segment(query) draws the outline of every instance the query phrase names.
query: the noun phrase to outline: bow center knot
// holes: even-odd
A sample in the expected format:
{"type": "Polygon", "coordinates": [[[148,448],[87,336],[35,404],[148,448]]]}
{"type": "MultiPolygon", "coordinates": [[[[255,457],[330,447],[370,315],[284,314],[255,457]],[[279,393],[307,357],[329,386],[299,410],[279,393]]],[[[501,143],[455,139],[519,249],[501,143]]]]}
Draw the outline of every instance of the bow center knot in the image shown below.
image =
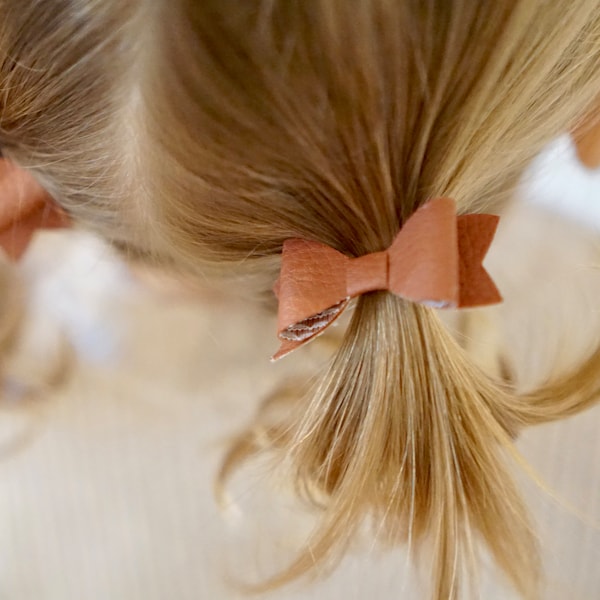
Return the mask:
{"type": "Polygon", "coordinates": [[[366,293],[379,290],[387,290],[389,278],[389,257],[387,251],[373,253],[356,258],[349,258],[346,273],[346,281],[348,296],[353,297],[366,293]]]}

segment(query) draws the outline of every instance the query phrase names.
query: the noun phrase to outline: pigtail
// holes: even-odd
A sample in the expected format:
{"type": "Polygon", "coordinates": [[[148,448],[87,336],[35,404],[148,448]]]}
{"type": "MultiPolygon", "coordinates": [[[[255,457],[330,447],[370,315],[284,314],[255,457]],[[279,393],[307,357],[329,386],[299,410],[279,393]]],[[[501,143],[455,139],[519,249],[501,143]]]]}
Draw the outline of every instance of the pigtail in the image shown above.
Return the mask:
{"type": "Polygon", "coordinates": [[[289,567],[268,581],[265,587],[280,585],[308,572],[316,563],[334,561],[368,518],[380,542],[406,542],[415,555],[426,557],[431,562],[432,584],[431,597],[437,600],[458,598],[467,573],[473,574],[482,539],[487,544],[496,561],[524,598],[534,597],[538,579],[537,549],[527,515],[509,471],[511,422],[500,422],[490,407],[500,389],[473,365],[438,319],[434,311],[380,291],[360,298],[342,344],[318,382],[297,406],[290,420],[272,427],[272,443],[289,458],[298,491],[323,507],[322,517],[305,549],[289,567]]]}

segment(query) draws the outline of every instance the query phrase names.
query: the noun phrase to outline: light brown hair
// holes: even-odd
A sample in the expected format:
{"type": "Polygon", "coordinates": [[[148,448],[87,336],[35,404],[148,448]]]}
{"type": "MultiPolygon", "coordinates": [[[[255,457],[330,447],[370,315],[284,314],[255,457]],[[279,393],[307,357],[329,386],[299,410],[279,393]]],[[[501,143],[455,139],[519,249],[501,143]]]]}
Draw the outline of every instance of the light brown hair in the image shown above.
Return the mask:
{"type": "MultiPolygon", "coordinates": [[[[600,91],[600,8],[596,0],[425,0],[168,0],[69,0],[40,3],[29,0],[0,1],[1,143],[6,155],[33,171],[71,215],[131,251],[191,272],[243,277],[261,294],[269,293],[276,276],[282,241],[293,236],[321,241],[353,257],[384,249],[407,218],[430,197],[454,197],[461,213],[502,208],[527,164],[553,136],[576,125],[591,111],[600,91]]],[[[512,439],[525,426],[560,418],[587,407],[597,396],[600,354],[594,354],[578,373],[535,392],[521,393],[510,382],[494,380],[479,370],[439,320],[436,312],[382,292],[361,297],[341,345],[314,387],[299,399],[287,423],[272,424],[271,441],[288,457],[298,488],[328,499],[312,543],[289,568],[269,583],[281,584],[310,570],[316,562],[334,557],[364,520],[371,517],[393,539],[432,549],[434,599],[458,598],[460,575],[476,560],[478,538],[485,540],[497,562],[525,598],[537,597],[538,565],[534,535],[506,462],[514,455],[512,439]]]]}

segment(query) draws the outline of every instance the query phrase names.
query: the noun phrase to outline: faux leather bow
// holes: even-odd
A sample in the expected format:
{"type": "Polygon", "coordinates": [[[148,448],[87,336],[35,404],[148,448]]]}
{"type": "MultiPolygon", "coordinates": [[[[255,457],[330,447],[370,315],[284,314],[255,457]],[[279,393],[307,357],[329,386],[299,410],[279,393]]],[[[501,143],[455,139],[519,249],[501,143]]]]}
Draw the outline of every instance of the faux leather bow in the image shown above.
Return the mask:
{"type": "Polygon", "coordinates": [[[283,247],[281,273],[274,290],[279,299],[278,336],[283,343],[271,360],[277,360],[320,334],[343,312],[351,298],[373,291],[385,290],[412,301],[439,308],[471,307],[497,303],[502,299],[495,285],[483,267],[482,262],[493,239],[499,219],[496,215],[476,214],[457,216],[455,202],[448,198],[438,198],[429,201],[417,210],[406,222],[388,249],[356,258],[351,258],[322,243],[299,239],[285,240],[283,247]]]}
{"type": "Polygon", "coordinates": [[[70,222],[65,213],[57,206],[49,195],[35,180],[29,173],[6,159],[0,159],[0,246],[11,260],[18,260],[25,251],[35,231],[41,228],[60,228],[69,226],[70,222]]]}

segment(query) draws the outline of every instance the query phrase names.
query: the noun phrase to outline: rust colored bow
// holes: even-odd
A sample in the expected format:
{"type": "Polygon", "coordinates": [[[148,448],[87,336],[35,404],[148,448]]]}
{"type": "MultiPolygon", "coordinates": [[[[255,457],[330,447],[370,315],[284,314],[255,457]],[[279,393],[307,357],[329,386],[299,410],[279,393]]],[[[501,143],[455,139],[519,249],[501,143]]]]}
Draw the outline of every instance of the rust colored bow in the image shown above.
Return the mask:
{"type": "Polygon", "coordinates": [[[69,226],[70,222],[65,213],[57,206],[49,195],[30,174],[6,159],[0,159],[0,246],[11,260],[18,260],[25,251],[35,231],[41,228],[60,228],[69,226]]]}
{"type": "Polygon", "coordinates": [[[499,219],[496,215],[482,214],[456,215],[455,201],[448,198],[438,198],[429,201],[417,210],[406,222],[388,249],[353,259],[322,243],[299,239],[286,240],[283,246],[281,272],[275,290],[279,300],[278,336],[283,343],[271,360],[277,360],[320,334],[341,315],[351,298],[373,291],[385,290],[412,301],[438,308],[471,307],[497,303],[502,299],[495,285],[483,267],[482,262],[493,239],[499,219]]]}

